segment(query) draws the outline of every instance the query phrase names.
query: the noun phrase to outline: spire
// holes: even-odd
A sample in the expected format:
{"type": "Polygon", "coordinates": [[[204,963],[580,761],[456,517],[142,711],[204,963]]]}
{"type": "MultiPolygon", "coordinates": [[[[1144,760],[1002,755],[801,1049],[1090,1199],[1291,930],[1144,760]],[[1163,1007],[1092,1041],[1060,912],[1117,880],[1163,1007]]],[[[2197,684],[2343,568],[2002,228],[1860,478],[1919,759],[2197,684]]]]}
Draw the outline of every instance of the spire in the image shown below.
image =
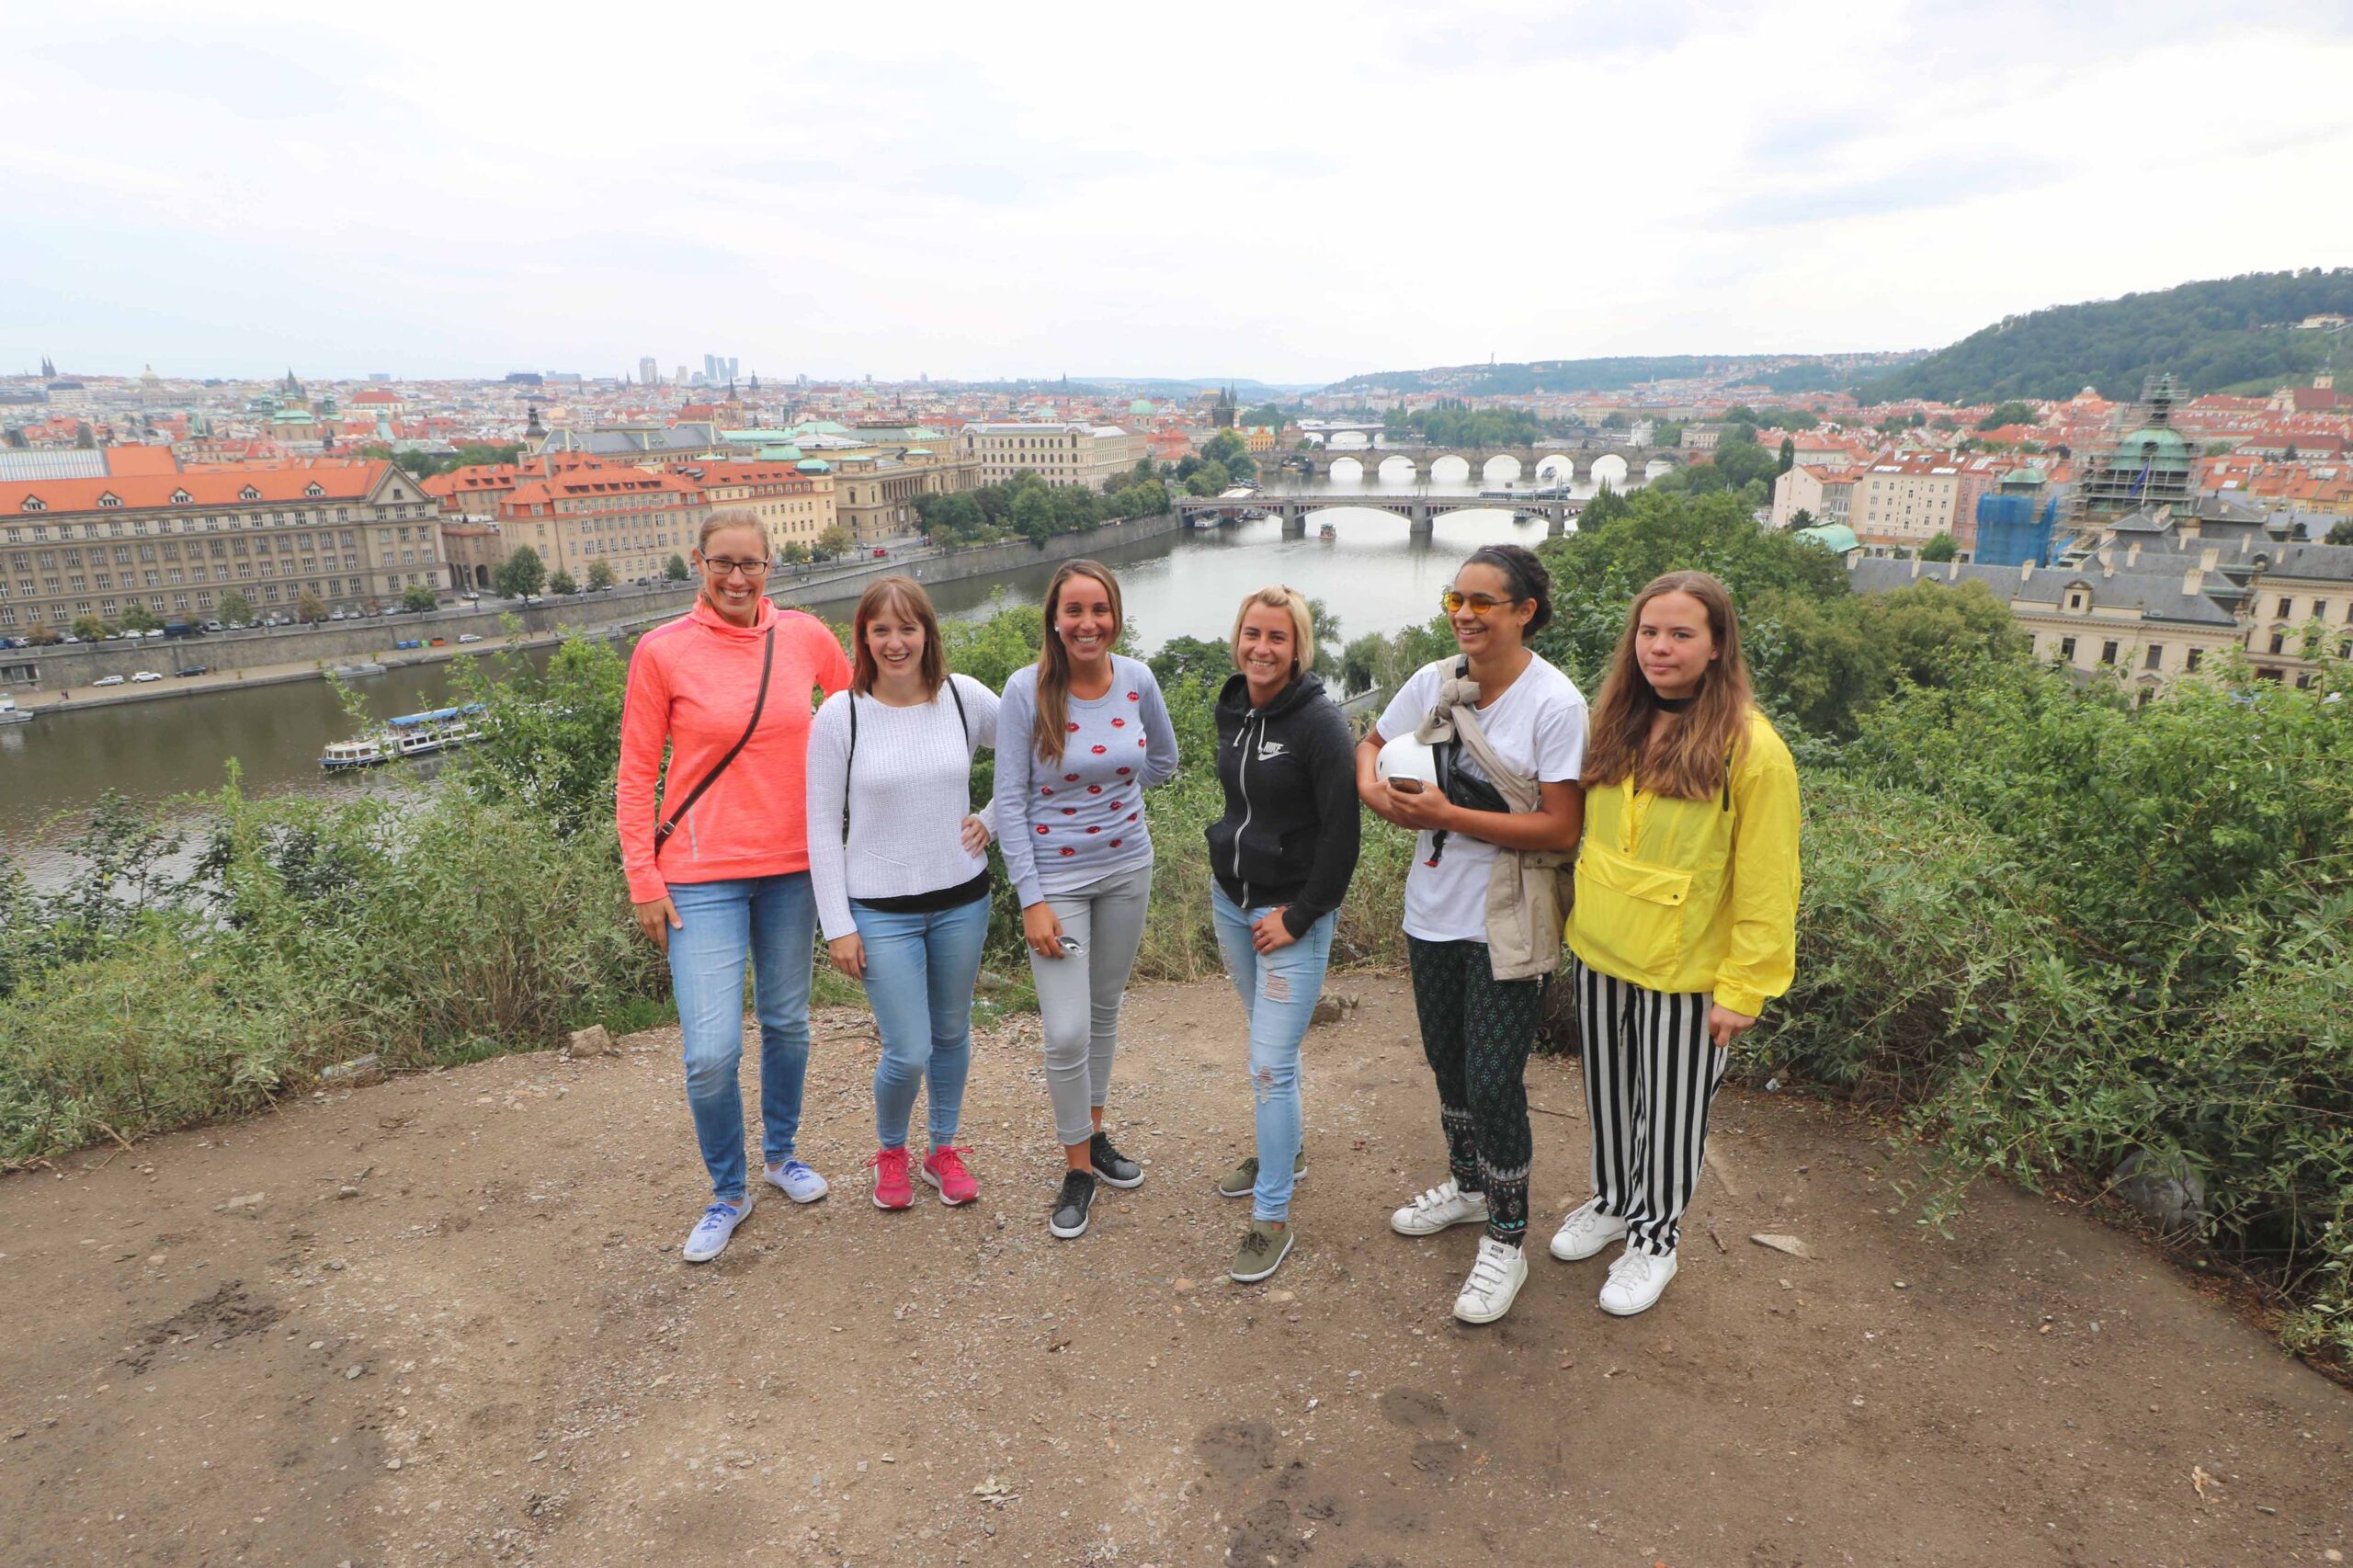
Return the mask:
{"type": "Polygon", "coordinates": [[[41,376],[45,379],[55,379],[58,373],[51,358],[44,354],[41,360],[41,376]]]}

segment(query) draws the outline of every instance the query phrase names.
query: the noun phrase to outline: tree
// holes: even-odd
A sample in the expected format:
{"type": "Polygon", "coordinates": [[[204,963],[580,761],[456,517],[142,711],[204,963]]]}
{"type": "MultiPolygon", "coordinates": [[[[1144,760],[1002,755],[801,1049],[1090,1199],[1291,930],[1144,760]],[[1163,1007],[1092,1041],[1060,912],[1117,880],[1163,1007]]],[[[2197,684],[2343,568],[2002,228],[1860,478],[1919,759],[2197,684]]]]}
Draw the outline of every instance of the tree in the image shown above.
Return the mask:
{"type": "Polygon", "coordinates": [[[69,630],[72,635],[82,642],[97,642],[108,635],[109,630],[105,622],[94,615],[85,615],[75,618],[69,630]]]}
{"type": "Polygon", "coordinates": [[[1248,454],[1246,443],[1232,430],[1221,430],[1201,446],[1200,454],[1204,463],[1222,464],[1225,472],[1234,479],[1247,479],[1255,473],[1255,463],[1248,454]]]}
{"type": "Polygon", "coordinates": [[[225,624],[233,626],[250,622],[257,619],[254,607],[248,597],[241,590],[232,589],[221,595],[217,607],[217,617],[225,624]]]}
{"type": "Polygon", "coordinates": [[[1960,547],[1956,539],[1948,531],[1940,531],[1925,543],[1918,555],[1923,562],[1950,562],[1958,558],[1960,547]]]}
{"type": "Polygon", "coordinates": [[[297,620],[306,624],[315,624],[324,621],[328,617],[328,607],[321,597],[311,589],[304,588],[297,597],[294,613],[297,620]]]}
{"type": "Polygon", "coordinates": [[[120,623],[124,630],[142,632],[157,629],[162,624],[157,617],[144,605],[133,600],[121,617],[120,623]]]}
{"type": "Polygon", "coordinates": [[[567,571],[559,570],[550,578],[547,585],[550,593],[556,596],[572,596],[579,591],[576,582],[567,571]]]}
{"type": "Polygon", "coordinates": [[[813,560],[823,562],[846,554],[854,549],[855,541],[848,528],[836,522],[823,530],[813,547],[813,560]]]}
{"type": "Polygon", "coordinates": [[[1009,518],[1015,532],[1035,543],[1043,544],[1054,530],[1053,505],[1046,487],[1040,484],[1021,486],[1012,500],[1009,518]]]}
{"type": "Polygon", "coordinates": [[[1389,639],[1377,632],[1369,633],[1347,643],[1342,653],[1339,670],[1339,685],[1344,695],[1353,695],[1369,689],[1377,684],[1381,662],[1389,645],[1389,639]]]}
{"type": "Polygon", "coordinates": [[[1187,635],[1170,638],[1147,662],[1156,679],[1165,689],[1185,682],[1199,682],[1214,692],[1234,670],[1228,644],[1187,635]]]}
{"type": "Polygon", "coordinates": [[[810,549],[806,544],[797,540],[784,542],[779,552],[781,562],[790,565],[807,564],[811,557],[810,549]]]}
{"type": "Polygon", "coordinates": [[[406,611],[422,614],[435,609],[438,604],[438,596],[431,587],[421,585],[409,586],[404,593],[402,599],[402,608],[406,611]]]}
{"type": "Polygon", "coordinates": [[[2325,537],[2325,542],[2332,545],[2353,545],[2353,517],[2348,517],[2333,523],[2325,537]]]}
{"type": "Polygon", "coordinates": [[[1630,428],[1631,421],[1625,412],[1613,410],[1603,416],[1600,422],[1600,428],[1615,431],[1630,428]]]}
{"type": "Polygon", "coordinates": [[[2001,403],[1977,422],[1975,427],[1980,432],[1989,431],[2009,425],[2033,423],[2039,415],[2031,403],[2022,400],[2009,400],[2001,403]]]}
{"type": "Polygon", "coordinates": [[[1340,619],[1321,597],[1310,597],[1307,601],[1315,646],[1315,664],[1329,667],[1335,653],[1342,644],[1340,619]]]}
{"type": "Polygon", "coordinates": [[[1792,531],[1813,527],[1816,520],[1809,509],[1801,507],[1795,510],[1790,516],[1788,526],[1792,531]]]}
{"type": "Polygon", "coordinates": [[[28,642],[37,646],[54,645],[62,641],[61,634],[46,623],[37,622],[28,628],[25,635],[28,642]]]}
{"type": "Polygon", "coordinates": [[[1785,435],[1779,446],[1778,457],[1777,474],[1787,474],[1795,466],[1795,449],[1793,437],[1785,435]]]}
{"type": "Polygon", "coordinates": [[[682,554],[674,552],[667,559],[665,564],[664,574],[665,580],[676,582],[688,581],[690,576],[689,566],[682,554]]]}
{"type": "Polygon", "coordinates": [[[600,559],[590,565],[586,581],[587,587],[591,590],[601,590],[612,587],[616,581],[614,573],[608,562],[600,559]]]}
{"type": "Polygon", "coordinates": [[[535,549],[527,544],[517,548],[499,566],[494,575],[494,585],[502,596],[509,597],[524,597],[538,593],[546,583],[547,574],[544,563],[535,549]]]}

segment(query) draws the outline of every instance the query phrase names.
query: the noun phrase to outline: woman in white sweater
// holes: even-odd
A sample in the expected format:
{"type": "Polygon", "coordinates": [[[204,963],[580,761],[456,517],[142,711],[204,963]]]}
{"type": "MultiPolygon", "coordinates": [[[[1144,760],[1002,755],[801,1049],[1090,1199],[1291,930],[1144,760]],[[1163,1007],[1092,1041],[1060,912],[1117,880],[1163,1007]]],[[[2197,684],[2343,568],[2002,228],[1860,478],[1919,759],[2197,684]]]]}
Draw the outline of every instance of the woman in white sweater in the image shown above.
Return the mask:
{"type": "Polygon", "coordinates": [[[918,1173],[951,1206],[972,1201],[978,1190],[956,1140],[969,1063],[971,1008],[989,918],[990,812],[971,810],[969,776],[975,748],[995,745],[999,699],[978,681],[947,674],[935,610],[924,589],[908,577],[892,574],[869,586],[856,608],[851,687],[825,700],[813,723],[806,768],[810,866],[820,921],[835,968],[866,986],[883,1051],[873,1082],[879,1140],[873,1201],[882,1210],[905,1210],[914,1200],[906,1135],[918,1086],[928,1086],[928,1148],[918,1173]]]}

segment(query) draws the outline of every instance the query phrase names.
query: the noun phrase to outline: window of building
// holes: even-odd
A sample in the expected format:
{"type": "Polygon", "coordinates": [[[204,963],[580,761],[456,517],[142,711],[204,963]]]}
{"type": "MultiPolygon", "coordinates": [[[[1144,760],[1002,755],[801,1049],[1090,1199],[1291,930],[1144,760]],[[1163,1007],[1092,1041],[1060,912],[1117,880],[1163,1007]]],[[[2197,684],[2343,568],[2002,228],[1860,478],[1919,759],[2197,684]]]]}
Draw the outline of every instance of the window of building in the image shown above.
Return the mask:
{"type": "Polygon", "coordinates": [[[2072,664],[2075,657],[2077,642],[2075,637],[2070,636],[2061,639],[2059,653],[2059,660],[2063,663],[2072,664]]]}
{"type": "Polygon", "coordinates": [[[2268,651],[2274,654],[2281,654],[2284,651],[2285,633],[2276,631],[2270,635],[2268,651]]]}
{"type": "Polygon", "coordinates": [[[2119,643],[2113,640],[2103,642],[2100,663],[2107,665],[2112,665],[2117,663],[2120,648],[2119,643]]]}

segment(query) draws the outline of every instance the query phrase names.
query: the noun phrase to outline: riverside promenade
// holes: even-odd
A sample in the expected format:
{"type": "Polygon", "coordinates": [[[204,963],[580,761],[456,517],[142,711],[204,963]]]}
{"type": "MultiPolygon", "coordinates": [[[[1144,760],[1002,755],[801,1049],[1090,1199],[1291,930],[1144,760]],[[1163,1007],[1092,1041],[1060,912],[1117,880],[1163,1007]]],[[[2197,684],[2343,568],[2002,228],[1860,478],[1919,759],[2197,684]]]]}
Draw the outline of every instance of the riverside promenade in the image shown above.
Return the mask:
{"type": "MultiPolygon", "coordinates": [[[[336,665],[372,661],[391,668],[445,661],[461,654],[550,645],[567,634],[626,637],[685,612],[696,588],[688,582],[618,588],[527,606],[486,597],[477,606],[454,605],[425,615],[404,614],[268,631],[10,651],[0,654],[0,665],[33,667],[34,682],[0,680],[25,710],[56,711],[176,699],[213,690],[324,678],[336,665]],[[130,678],[143,669],[165,678],[136,684],[130,678]],[[97,687],[97,678],[123,676],[122,686],[97,687]],[[204,675],[179,676],[176,668],[205,665],[204,675]],[[396,649],[397,641],[424,641],[419,649],[396,649]],[[468,633],[481,641],[460,645],[456,639],[468,633]]],[[[928,585],[980,578],[1158,540],[1180,531],[1174,512],[1051,538],[1042,547],[1020,540],[951,551],[912,545],[815,566],[779,571],[769,588],[779,602],[822,611],[850,606],[875,577],[893,573],[911,574],[928,585]]]]}

